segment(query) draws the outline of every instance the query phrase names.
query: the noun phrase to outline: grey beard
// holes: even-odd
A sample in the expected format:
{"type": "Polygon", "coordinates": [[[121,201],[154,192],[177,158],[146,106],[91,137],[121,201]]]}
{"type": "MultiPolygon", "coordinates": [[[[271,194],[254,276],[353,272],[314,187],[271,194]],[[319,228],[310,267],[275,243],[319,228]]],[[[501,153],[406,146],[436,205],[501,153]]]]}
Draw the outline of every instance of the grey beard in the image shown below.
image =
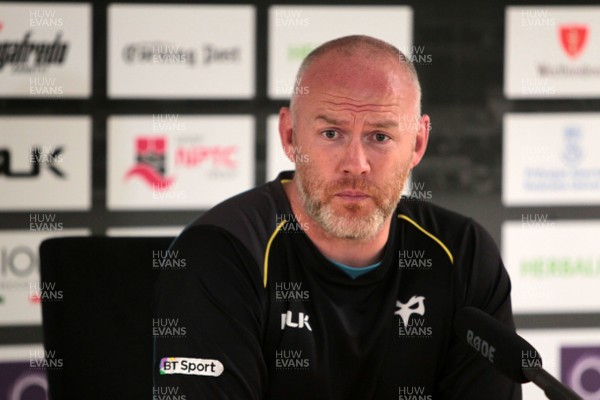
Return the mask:
{"type": "Polygon", "coordinates": [[[387,218],[392,214],[400,200],[401,194],[401,190],[397,197],[396,201],[384,207],[376,207],[375,211],[369,215],[362,217],[348,217],[336,216],[331,204],[324,204],[318,200],[311,198],[306,191],[300,175],[296,173],[294,179],[301,198],[302,204],[307,215],[313,219],[326,233],[336,238],[352,240],[368,240],[373,238],[382,228],[387,218]]]}

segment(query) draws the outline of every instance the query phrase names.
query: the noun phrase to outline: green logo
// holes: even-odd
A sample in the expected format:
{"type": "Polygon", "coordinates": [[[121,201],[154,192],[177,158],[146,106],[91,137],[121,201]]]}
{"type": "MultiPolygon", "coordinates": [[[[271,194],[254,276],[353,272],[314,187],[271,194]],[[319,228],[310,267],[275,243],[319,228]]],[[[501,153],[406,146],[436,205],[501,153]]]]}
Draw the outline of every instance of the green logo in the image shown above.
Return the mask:
{"type": "Polygon", "coordinates": [[[552,277],[600,277],[600,257],[595,258],[591,257],[538,257],[521,261],[520,266],[521,275],[541,278],[552,277]]]}
{"type": "Polygon", "coordinates": [[[287,56],[290,61],[302,61],[316,46],[312,44],[301,44],[297,45],[292,45],[288,47],[287,56]]]}

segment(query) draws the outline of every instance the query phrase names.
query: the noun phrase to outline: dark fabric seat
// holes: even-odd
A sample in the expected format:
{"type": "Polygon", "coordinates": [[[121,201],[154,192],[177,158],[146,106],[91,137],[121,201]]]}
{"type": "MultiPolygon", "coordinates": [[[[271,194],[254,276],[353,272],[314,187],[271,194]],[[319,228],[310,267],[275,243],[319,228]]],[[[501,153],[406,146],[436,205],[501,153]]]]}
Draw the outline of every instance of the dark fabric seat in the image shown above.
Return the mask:
{"type": "Polygon", "coordinates": [[[152,399],[152,375],[154,284],[160,272],[153,261],[160,259],[160,252],[166,251],[174,237],[109,237],[89,236],[85,237],[64,237],[45,240],[40,247],[43,331],[45,350],[61,361],[62,367],[48,370],[49,395],[52,400],[71,399],[152,399]]]}

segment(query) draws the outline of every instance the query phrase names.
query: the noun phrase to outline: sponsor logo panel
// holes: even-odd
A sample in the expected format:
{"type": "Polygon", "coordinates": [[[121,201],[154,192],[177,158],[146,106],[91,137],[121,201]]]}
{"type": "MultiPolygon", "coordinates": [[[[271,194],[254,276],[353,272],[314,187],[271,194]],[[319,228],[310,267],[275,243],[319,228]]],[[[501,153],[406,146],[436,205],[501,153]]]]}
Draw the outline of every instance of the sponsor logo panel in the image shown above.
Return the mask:
{"type": "Polygon", "coordinates": [[[205,116],[175,115],[177,123],[156,124],[157,115],[137,116],[110,117],[108,123],[108,196],[107,201],[109,209],[191,209],[208,208],[244,190],[251,188],[254,183],[254,144],[253,117],[240,115],[220,116],[205,116]]]}
{"type": "Polygon", "coordinates": [[[206,5],[153,5],[111,4],[108,8],[108,95],[115,98],[132,97],[199,98],[251,98],[255,93],[254,72],[254,37],[255,11],[252,5],[228,5],[224,6],[206,5]],[[176,25],[170,24],[168,30],[156,30],[166,21],[177,21],[176,25]]]}
{"type": "MultiPolygon", "coordinates": [[[[382,39],[409,53],[420,53],[418,49],[412,49],[412,8],[405,6],[380,6],[376,7],[358,6],[286,6],[278,5],[269,7],[269,27],[268,94],[270,98],[279,99],[289,98],[293,93],[300,95],[310,93],[310,87],[301,81],[297,82],[295,76],[301,62],[307,54],[319,45],[328,40],[347,35],[356,34],[356,27],[361,25],[361,33],[382,39]],[[335,25],[330,23],[335,20],[335,25]]],[[[412,54],[407,54],[407,56],[412,58],[412,54]]]]}
{"type": "Polygon", "coordinates": [[[91,4],[37,3],[1,3],[0,8],[0,97],[51,98],[89,97],[91,93],[91,4]]]}
{"type": "Polygon", "coordinates": [[[46,399],[48,396],[48,384],[45,370],[53,367],[58,368],[62,367],[62,359],[56,357],[56,352],[52,351],[44,351],[42,345],[35,344],[26,346],[22,345],[14,346],[0,346],[0,391],[3,395],[2,399],[13,400],[29,400],[46,399]],[[44,369],[43,365],[47,365],[44,369]]]}
{"type": "MultiPolygon", "coordinates": [[[[586,399],[597,399],[600,393],[600,328],[582,328],[580,329],[521,329],[517,332],[533,345],[538,351],[543,361],[543,368],[582,397],[586,399]]],[[[523,398],[531,400],[546,400],[545,393],[533,384],[523,385],[523,398]]]]}
{"type": "Polygon", "coordinates": [[[40,270],[39,247],[42,241],[52,237],[63,236],[88,235],[89,231],[85,229],[61,229],[60,231],[50,232],[34,232],[23,230],[6,230],[0,231],[0,326],[31,324],[41,324],[41,301],[62,301],[66,295],[56,286],[57,282],[48,282],[40,283],[40,270]]]}
{"type": "Polygon", "coordinates": [[[511,6],[506,8],[505,57],[505,69],[504,90],[507,98],[575,98],[598,97],[600,93],[600,59],[597,55],[600,51],[600,12],[600,7],[578,6],[569,7],[561,6],[545,6],[529,7],[511,6]]]}
{"type": "Polygon", "coordinates": [[[502,191],[503,203],[508,206],[539,205],[589,205],[600,204],[600,113],[549,113],[547,114],[508,114],[504,117],[503,140],[503,186],[502,191]]]}
{"type": "Polygon", "coordinates": [[[592,221],[557,221],[552,224],[542,223],[534,225],[521,221],[508,221],[502,225],[502,253],[504,262],[511,278],[513,311],[525,313],[597,312],[600,308],[600,252],[597,245],[597,239],[600,234],[600,220],[592,221]]]}
{"type": "Polygon", "coordinates": [[[56,117],[27,116],[29,117],[0,117],[0,190],[8,195],[0,196],[0,210],[24,211],[45,210],[89,210],[91,206],[91,122],[89,117],[70,116],[56,117]]]}

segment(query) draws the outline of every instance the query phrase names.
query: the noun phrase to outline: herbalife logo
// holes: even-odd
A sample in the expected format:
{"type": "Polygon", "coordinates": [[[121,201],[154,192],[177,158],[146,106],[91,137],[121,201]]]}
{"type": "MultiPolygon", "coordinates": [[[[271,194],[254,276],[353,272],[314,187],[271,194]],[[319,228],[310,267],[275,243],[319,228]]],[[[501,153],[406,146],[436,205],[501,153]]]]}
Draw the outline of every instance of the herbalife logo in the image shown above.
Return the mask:
{"type": "Polygon", "coordinates": [[[179,393],[180,387],[158,386],[153,388],[153,395],[152,400],[187,400],[186,395],[179,393]]]}
{"type": "Polygon", "coordinates": [[[287,327],[292,328],[296,328],[301,329],[305,327],[310,331],[313,331],[308,321],[310,316],[304,314],[304,313],[299,311],[297,321],[299,322],[294,322],[293,312],[289,310],[285,313],[281,313],[281,330],[283,330],[287,327]]]}
{"type": "Polygon", "coordinates": [[[277,369],[308,369],[310,365],[309,359],[302,356],[302,350],[277,350],[275,353],[275,365],[277,369]]]}
{"type": "Polygon", "coordinates": [[[423,386],[400,386],[398,390],[399,400],[431,400],[433,399],[432,395],[426,393],[426,388],[423,386]]]}
{"type": "Polygon", "coordinates": [[[600,277],[600,255],[580,256],[567,256],[540,256],[521,260],[520,265],[520,274],[525,277],[544,278],[574,278],[578,277],[585,278],[595,278],[600,277]]]}
{"type": "Polygon", "coordinates": [[[425,326],[424,319],[412,317],[415,315],[424,316],[425,312],[425,307],[424,303],[425,297],[421,296],[413,296],[405,303],[403,303],[398,300],[396,304],[397,309],[393,315],[400,315],[399,324],[399,337],[416,338],[430,337],[432,334],[432,327],[425,326]]]}

